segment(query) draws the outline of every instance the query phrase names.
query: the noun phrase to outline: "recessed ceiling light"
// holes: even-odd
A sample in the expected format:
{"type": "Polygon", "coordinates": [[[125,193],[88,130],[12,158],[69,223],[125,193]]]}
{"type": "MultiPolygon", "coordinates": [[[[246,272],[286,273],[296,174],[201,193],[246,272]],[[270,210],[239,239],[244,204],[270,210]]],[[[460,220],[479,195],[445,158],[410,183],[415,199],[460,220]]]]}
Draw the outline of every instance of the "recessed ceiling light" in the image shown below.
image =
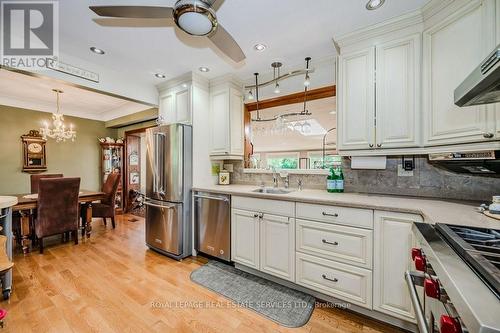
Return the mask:
{"type": "Polygon", "coordinates": [[[154,75],[156,78],[163,79],[167,77],[163,74],[159,73],[155,73],[154,75]]]}
{"type": "Polygon", "coordinates": [[[370,10],[374,10],[379,8],[384,4],[385,0],[369,0],[366,5],[366,9],[370,10]]]}
{"type": "Polygon", "coordinates": [[[259,43],[253,46],[254,50],[261,52],[264,51],[267,47],[266,45],[259,43]]]}
{"type": "Polygon", "coordinates": [[[199,67],[199,71],[204,72],[205,72],[205,73],[210,71],[211,70],[207,67],[201,66],[203,67],[199,67]]]}
{"type": "Polygon", "coordinates": [[[100,55],[104,55],[105,53],[105,51],[96,47],[90,47],[90,50],[95,53],[100,55]]]}

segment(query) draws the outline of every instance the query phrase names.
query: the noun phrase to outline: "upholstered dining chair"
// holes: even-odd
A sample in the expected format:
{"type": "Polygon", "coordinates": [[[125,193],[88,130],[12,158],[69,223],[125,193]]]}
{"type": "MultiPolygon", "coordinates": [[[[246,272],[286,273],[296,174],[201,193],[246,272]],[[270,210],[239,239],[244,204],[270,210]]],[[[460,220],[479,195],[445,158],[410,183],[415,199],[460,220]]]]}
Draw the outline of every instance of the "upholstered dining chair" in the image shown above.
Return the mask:
{"type": "Polygon", "coordinates": [[[42,178],[39,183],[37,214],[35,225],[35,232],[38,239],[39,239],[40,253],[44,251],[43,240],[44,237],[72,232],[75,244],[78,244],[79,208],[79,200],[80,178],[42,178]]]}
{"type": "Polygon", "coordinates": [[[31,193],[33,194],[38,193],[39,187],[39,183],[40,179],[47,178],[62,178],[63,176],[63,174],[34,174],[30,176],[31,189],[31,193]]]}
{"type": "Polygon", "coordinates": [[[101,203],[92,203],[92,217],[97,217],[102,218],[105,225],[106,225],[106,219],[110,218],[112,223],[112,227],[115,228],[115,208],[116,194],[119,186],[121,174],[117,173],[113,173],[109,174],[103,186],[102,190],[105,194],[105,199],[101,200],[101,203]]]}

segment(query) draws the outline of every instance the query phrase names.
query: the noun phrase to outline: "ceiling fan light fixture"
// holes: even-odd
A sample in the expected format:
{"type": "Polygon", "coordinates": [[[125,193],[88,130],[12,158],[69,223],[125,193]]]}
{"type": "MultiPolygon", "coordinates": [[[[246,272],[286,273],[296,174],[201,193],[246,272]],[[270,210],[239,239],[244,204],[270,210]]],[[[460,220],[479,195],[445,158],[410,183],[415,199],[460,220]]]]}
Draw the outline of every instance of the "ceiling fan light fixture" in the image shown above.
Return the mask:
{"type": "Polygon", "coordinates": [[[205,36],[210,34],[216,30],[217,26],[217,20],[216,15],[212,8],[206,2],[199,0],[181,0],[176,3],[173,14],[175,22],[180,29],[189,34],[195,36],[205,36]]]}
{"type": "Polygon", "coordinates": [[[369,0],[366,5],[366,9],[369,10],[375,10],[381,7],[385,2],[385,0],[369,0]]]}

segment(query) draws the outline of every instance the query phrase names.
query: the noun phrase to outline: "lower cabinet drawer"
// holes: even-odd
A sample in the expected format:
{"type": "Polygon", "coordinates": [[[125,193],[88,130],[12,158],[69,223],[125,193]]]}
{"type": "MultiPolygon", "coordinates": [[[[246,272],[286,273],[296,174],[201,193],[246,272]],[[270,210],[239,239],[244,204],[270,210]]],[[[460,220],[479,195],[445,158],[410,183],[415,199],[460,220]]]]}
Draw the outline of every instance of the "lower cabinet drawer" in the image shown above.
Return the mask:
{"type": "Polygon", "coordinates": [[[372,309],[372,271],[321,258],[300,253],[296,253],[296,283],[305,287],[366,308],[372,309]]]}
{"type": "Polygon", "coordinates": [[[311,221],[296,219],[296,250],[308,254],[362,267],[371,269],[372,265],[373,249],[372,250],[373,238],[373,231],[364,229],[311,221]]]}

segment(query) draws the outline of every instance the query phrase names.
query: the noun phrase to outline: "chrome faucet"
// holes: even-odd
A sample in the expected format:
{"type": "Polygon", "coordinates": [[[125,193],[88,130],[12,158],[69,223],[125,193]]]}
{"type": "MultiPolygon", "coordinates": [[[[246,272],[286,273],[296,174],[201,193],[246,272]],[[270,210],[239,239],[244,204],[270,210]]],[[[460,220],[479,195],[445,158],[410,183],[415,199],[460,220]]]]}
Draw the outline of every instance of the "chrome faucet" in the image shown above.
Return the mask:
{"type": "Polygon", "coordinates": [[[274,188],[277,188],[278,186],[278,176],[276,170],[276,169],[273,165],[272,169],[273,175],[273,184],[274,188]]]}
{"type": "Polygon", "coordinates": [[[289,187],[289,175],[287,174],[284,178],[283,176],[284,182],[284,186],[287,190],[289,187]]]}

